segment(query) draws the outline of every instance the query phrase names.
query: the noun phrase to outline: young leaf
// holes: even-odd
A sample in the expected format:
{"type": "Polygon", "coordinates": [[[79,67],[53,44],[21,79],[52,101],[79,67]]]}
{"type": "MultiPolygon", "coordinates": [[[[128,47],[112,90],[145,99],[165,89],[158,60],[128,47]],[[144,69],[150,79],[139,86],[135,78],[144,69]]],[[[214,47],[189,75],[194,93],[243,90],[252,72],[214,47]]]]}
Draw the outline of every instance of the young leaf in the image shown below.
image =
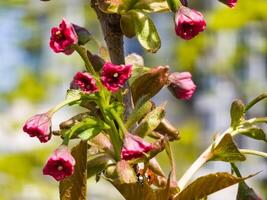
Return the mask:
{"type": "Polygon", "coordinates": [[[182,191],[179,194],[176,198],[173,199],[178,200],[192,200],[204,198],[204,197],[216,192],[220,190],[233,185],[253,176],[255,175],[253,175],[243,178],[236,177],[228,173],[224,172],[218,172],[220,173],[211,174],[204,176],[200,177],[190,184],[182,191]]]}
{"type": "Polygon", "coordinates": [[[244,155],[240,153],[233,140],[231,135],[229,134],[225,134],[225,135],[215,147],[213,147],[211,154],[211,158],[208,160],[217,161],[232,162],[243,161],[246,159],[244,155]]]}
{"type": "Polygon", "coordinates": [[[127,183],[127,184],[131,183],[135,183],[137,182],[137,178],[135,173],[133,169],[128,163],[127,161],[123,160],[122,160],[118,162],[116,166],[116,170],[118,175],[119,181],[120,184],[124,184],[127,183]]]}
{"type": "Polygon", "coordinates": [[[267,142],[266,136],[263,130],[257,127],[253,126],[254,127],[250,127],[246,129],[240,129],[239,128],[238,133],[257,140],[262,140],[266,142],[267,142]]]}
{"type": "Polygon", "coordinates": [[[84,118],[82,121],[75,123],[72,127],[67,130],[66,129],[65,135],[68,135],[72,137],[76,137],[77,136],[83,140],[88,140],[94,137],[98,134],[104,129],[108,129],[110,128],[109,125],[108,125],[102,121],[102,120],[91,117],[86,117],[88,118],[84,118]]]}
{"type": "MultiPolygon", "coordinates": [[[[139,0],[133,7],[134,9],[138,9],[143,11],[146,12],[150,13],[159,12],[164,12],[169,11],[169,8],[167,3],[166,0],[139,0]]],[[[177,1],[178,3],[178,0],[177,1]]]]}
{"type": "Polygon", "coordinates": [[[240,182],[238,186],[238,191],[237,195],[236,200],[262,200],[255,192],[255,191],[251,188],[243,181],[244,182],[240,182]]]}
{"type": "Polygon", "coordinates": [[[167,0],[167,3],[169,8],[172,12],[176,13],[176,12],[178,9],[180,5],[180,1],[178,0],[167,0]]]}
{"type": "Polygon", "coordinates": [[[155,26],[153,22],[148,15],[144,12],[140,10],[131,10],[126,13],[132,16],[132,22],[134,25],[135,33],[137,37],[138,40],[143,47],[144,48],[150,52],[154,53],[160,48],[161,44],[161,42],[155,26]]]}
{"type": "Polygon", "coordinates": [[[132,24],[133,20],[132,15],[128,13],[121,15],[120,24],[121,29],[123,34],[127,37],[130,38],[134,37],[136,33],[135,32],[135,26],[133,22],[132,24]]]}
{"type": "Polygon", "coordinates": [[[240,123],[241,120],[243,119],[244,115],[245,106],[241,100],[236,100],[232,103],[230,112],[231,116],[231,127],[235,129],[240,123]]]}
{"type": "Polygon", "coordinates": [[[139,136],[141,137],[145,137],[148,133],[152,131],[157,127],[164,116],[165,114],[165,105],[162,105],[149,112],[146,116],[141,122],[138,127],[134,130],[134,134],[139,136]]]}
{"type": "Polygon", "coordinates": [[[108,165],[114,162],[114,161],[108,154],[104,153],[99,153],[97,154],[93,154],[95,155],[88,156],[87,165],[87,178],[89,178],[99,173],[104,170],[107,166],[108,165]]]}
{"type": "Polygon", "coordinates": [[[86,192],[87,186],[86,188],[87,178],[87,142],[85,142],[81,141],[79,144],[72,149],[72,155],[76,161],[74,174],[72,176],[68,177],[61,181],[59,185],[60,195],[60,199],[63,200],[86,200],[86,192]]]}
{"type": "Polygon", "coordinates": [[[169,141],[178,140],[180,139],[179,131],[167,120],[164,118],[163,118],[158,126],[155,130],[157,132],[161,134],[162,135],[167,136],[169,141]]]}
{"type": "Polygon", "coordinates": [[[153,103],[150,101],[146,101],[143,105],[137,104],[129,117],[126,122],[125,127],[127,129],[132,127],[130,126],[132,126],[137,122],[142,119],[145,115],[151,111],[153,107],[153,103]]]}
{"type": "Polygon", "coordinates": [[[144,103],[147,99],[148,100],[158,93],[165,84],[167,84],[168,78],[168,67],[164,66],[160,66],[151,69],[147,72],[144,73],[134,80],[134,81],[131,86],[131,89],[134,103],[136,103],[140,98],[144,98],[144,103]]]}

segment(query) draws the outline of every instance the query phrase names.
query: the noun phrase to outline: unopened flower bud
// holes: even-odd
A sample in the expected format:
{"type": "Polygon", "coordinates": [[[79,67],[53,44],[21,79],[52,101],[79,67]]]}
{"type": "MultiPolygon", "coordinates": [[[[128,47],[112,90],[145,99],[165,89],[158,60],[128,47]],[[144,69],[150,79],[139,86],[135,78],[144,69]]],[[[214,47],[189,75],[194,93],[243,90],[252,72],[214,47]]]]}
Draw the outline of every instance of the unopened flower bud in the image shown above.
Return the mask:
{"type": "Polygon", "coordinates": [[[192,80],[192,77],[190,73],[189,72],[185,72],[177,73],[179,72],[175,72],[171,74],[168,77],[170,84],[168,87],[168,88],[172,93],[173,95],[179,99],[183,99],[188,100],[191,98],[194,93],[196,89],[196,86],[192,80]]]}
{"type": "Polygon", "coordinates": [[[154,145],[149,143],[145,141],[140,137],[129,133],[129,134],[126,135],[124,139],[124,143],[121,152],[121,158],[125,160],[128,160],[141,157],[146,153],[154,149],[155,149],[154,145]]]}
{"type": "Polygon", "coordinates": [[[237,0],[219,0],[219,1],[228,6],[231,8],[234,8],[236,6],[237,2],[237,0]]]}
{"type": "Polygon", "coordinates": [[[206,27],[206,23],[202,14],[202,13],[184,6],[181,6],[178,10],[175,15],[175,30],[177,35],[186,40],[189,40],[200,34],[198,33],[204,31],[206,27]]]}
{"type": "Polygon", "coordinates": [[[51,120],[50,116],[46,113],[42,113],[44,114],[39,114],[35,115],[28,120],[26,122],[24,126],[23,127],[23,131],[27,133],[30,137],[36,137],[41,141],[39,142],[44,143],[50,140],[51,136],[51,120]]]}

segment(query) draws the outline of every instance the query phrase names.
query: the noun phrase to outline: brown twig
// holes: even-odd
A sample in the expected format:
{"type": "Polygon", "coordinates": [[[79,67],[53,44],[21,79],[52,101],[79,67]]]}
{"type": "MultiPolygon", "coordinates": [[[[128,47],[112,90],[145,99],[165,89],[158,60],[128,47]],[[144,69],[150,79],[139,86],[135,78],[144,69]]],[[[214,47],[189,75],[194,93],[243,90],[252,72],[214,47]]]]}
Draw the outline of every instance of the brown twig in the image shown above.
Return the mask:
{"type": "MultiPolygon", "coordinates": [[[[120,27],[120,18],[121,16],[117,14],[108,14],[101,11],[98,6],[97,0],[91,0],[91,6],[95,11],[100,22],[105,41],[106,41],[107,46],[109,53],[111,61],[114,64],[125,64],[124,51],[123,34],[120,27]]],[[[133,105],[132,97],[130,87],[128,81],[123,88],[127,90],[127,92],[124,96],[124,100],[125,110],[124,118],[127,119],[132,109],[133,105]]]]}

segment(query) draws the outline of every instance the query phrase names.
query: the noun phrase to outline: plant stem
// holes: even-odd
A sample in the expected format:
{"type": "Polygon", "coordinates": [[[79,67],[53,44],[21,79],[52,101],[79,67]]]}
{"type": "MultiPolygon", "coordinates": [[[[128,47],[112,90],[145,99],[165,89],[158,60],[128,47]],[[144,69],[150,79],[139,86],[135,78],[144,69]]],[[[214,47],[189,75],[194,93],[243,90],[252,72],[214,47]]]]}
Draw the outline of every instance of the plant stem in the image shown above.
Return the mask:
{"type": "Polygon", "coordinates": [[[51,116],[60,109],[65,106],[76,101],[80,100],[81,97],[73,97],[75,98],[70,98],[63,101],[57,105],[53,108],[51,109],[47,112],[49,116],[51,116]]]}
{"type": "Polygon", "coordinates": [[[178,186],[181,192],[183,190],[190,180],[195,173],[212,157],[212,149],[214,145],[216,146],[221,140],[224,136],[225,134],[230,133],[233,131],[232,128],[229,128],[225,131],[218,137],[216,139],[194,162],[190,167],[183,175],[179,180],[178,182],[178,186]]]}
{"type": "Polygon", "coordinates": [[[239,151],[243,154],[247,154],[260,156],[266,158],[267,158],[267,153],[259,151],[248,149],[239,149],[239,151]]]}
{"type": "Polygon", "coordinates": [[[262,100],[266,98],[267,98],[267,92],[266,92],[262,94],[257,97],[247,104],[245,108],[245,112],[246,112],[257,103],[262,100]]]}
{"type": "Polygon", "coordinates": [[[85,64],[85,66],[87,70],[87,71],[96,76],[97,75],[94,69],[94,68],[89,60],[88,56],[87,55],[86,49],[83,49],[85,48],[78,46],[80,45],[74,45],[74,47],[76,51],[81,57],[83,60],[85,64]]]}
{"type": "Polygon", "coordinates": [[[233,163],[231,163],[231,167],[234,172],[237,176],[242,178],[242,176],[239,170],[235,164],[233,163]]]}
{"type": "Polygon", "coordinates": [[[183,178],[180,178],[178,182],[178,186],[181,192],[183,190],[192,177],[207,161],[210,157],[211,147],[210,145],[209,148],[206,149],[190,167],[185,173],[182,177],[183,178]]]}
{"type": "MultiPolygon", "coordinates": [[[[98,5],[97,0],[91,0],[91,6],[95,11],[100,22],[102,30],[108,49],[111,61],[114,64],[125,64],[124,52],[123,43],[123,35],[120,26],[120,15],[116,14],[108,14],[101,11],[98,7],[98,5]]],[[[130,87],[128,81],[124,84],[124,89],[128,90],[127,91],[127,92],[124,96],[123,101],[125,108],[124,118],[127,119],[131,112],[133,107],[133,103],[132,98],[130,87]]]]}

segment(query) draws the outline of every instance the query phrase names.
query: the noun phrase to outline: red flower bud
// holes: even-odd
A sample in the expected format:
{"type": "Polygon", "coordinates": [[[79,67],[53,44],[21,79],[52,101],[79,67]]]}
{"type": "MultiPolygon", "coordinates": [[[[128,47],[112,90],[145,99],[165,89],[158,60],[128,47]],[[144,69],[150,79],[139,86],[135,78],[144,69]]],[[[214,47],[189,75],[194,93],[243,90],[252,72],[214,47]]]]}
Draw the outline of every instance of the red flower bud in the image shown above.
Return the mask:
{"type": "Polygon", "coordinates": [[[86,72],[77,72],[73,79],[72,83],[71,84],[71,88],[74,89],[79,89],[84,92],[89,94],[94,93],[98,91],[98,88],[96,84],[96,80],[90,74],[86,72]]]}
{"type": "Polygon", "coordinates": [[[44,114],[39,114],[35,115],[28,120],[26,122],[24,126],[23,127],[23,131],[27,133],[30,137],[36,137],[41,141],[39,142],[44,143],[50,140],[51,136],[51,130],[50,132],[51,126],[51,120],[50,115],[49,117],[47,113],[42,113],[44,114]]]}
{"type": "Polygon", "coordinates": [[[101,80],[104,86],[109,90],[113,92],[115,92],[119,90],[119,88],[123,87],[124,84],[131,75],[132,69],[132,65],[117,65],[107,62],[106,62],[103,67],[101,75],[101,80]]]}
{"type": "Polygon", "coordinates": [[[189,40],[200,34],[198,33],[204,31],[206,27],[206,23],[202,14],[202,13],[199,12],[195,10],[187,8],[188,7],[181,6],[175,15],[175,30],[177,35],[186,40],[189,40]]]}
{"type": "Polygon", "coordinates": [[[191,98],[194,93],[196,89],[196,86],[192,80],[192,77],[190,73],[188,72],[182,72],[180,73],[177,72],[170,74],[168,78],[170,82],[170,85],[168,86],[169,90],[173,93],[174,96],[180,99],[184,99],[187,100],[191,98]]]}
{"type": "Polygon", "coordinates": [[[237,0],[218,0],[231,8],[234,8],[236,6],[237,2],[237,0]]]}
{"type": "Polygon", "coordinates": [[[67,147],[67,146],[62,145],[54,151],[54,152],[49,158],[44,168],[43,169],[43,174],[45,175],[49,175],[53,177],[58,181],[60,181],[64,179],[65,177],[70,176],[74,173],[74,170],[75,160],[70,153],[67,147]]]}
{"type": "Polygon", "coordinates": [[[129,134],[126,135],[124,139],[124,143],[121,152],[121,158],[125,160],[128,160],[141,157],[146,153],[156,148],[151,144],[145,141],[140,137],[129,133],[129,134]]]}
{"type": "Polygon", "coordinates": [[[72,54],[74,50],[75,49],[71,48],[71,45],[79,43],[78,42],[78,37],[76,33],[72,24],[67,21],[68,20],[63,19],[60,24],[59,27],[53,27],[51,30],[50,44],[50,48],[55,52],[58,53],[62,52],[68,55],[72,54]]]}

